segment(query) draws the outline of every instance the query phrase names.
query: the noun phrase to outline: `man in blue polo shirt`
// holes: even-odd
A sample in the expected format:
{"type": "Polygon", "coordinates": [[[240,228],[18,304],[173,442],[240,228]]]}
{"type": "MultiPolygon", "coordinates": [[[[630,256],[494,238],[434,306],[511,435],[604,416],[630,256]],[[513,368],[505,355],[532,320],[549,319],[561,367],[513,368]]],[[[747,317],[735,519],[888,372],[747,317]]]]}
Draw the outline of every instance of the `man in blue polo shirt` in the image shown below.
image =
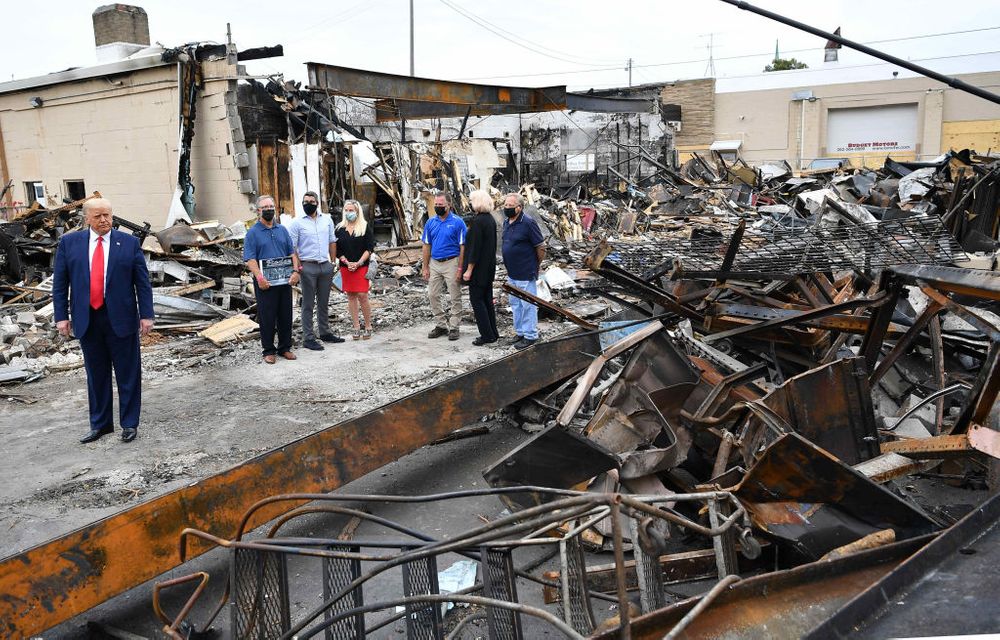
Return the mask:
{"type": "Polygon", "coordinates": [[[429,295],[431,308],[436,324],[427,338],[435,338],[447,335],[450,340],[458,340],[462,308],[460,286],[467,228],[463,220],[453,212],[450,195],[440,192],[434,199],[434,215],[430,216],[423,229],[423,264],[422,277],[429,282],[429,295]],[[447,316],[441,299],[446,288],[450,299],[449,312],[447,316]]]}
{"type": "MultiPolygon", "coordinates": [[[[539,267],[545,255],[545,248],[542,234],[536,221],[529,216],[523,213],[523,199],[518,193],[510,193],[505,196],[503,212],[506,218],[503,224],[502,253],[504,263],[508,276],[508,283],[533,295],[537,294],[536,282],[539,272],[539,267]]],[[[513,345],[518,349],[523,349],[535,343],[538,339],[536,306],[513,296],[508,296],[514,317],[514,326],[517,336],[513,345]]]]}
{"type": "Polygon", "coordinates": [[[275,220],[275,203],[273,197],[264,194],[257,199],[259,221],[247,231],[244,241],[244,259],[254,278],[254,286],[257,303],[257,320],[260,330],[264,363],[275,364],[277,354],[288,360],[295,360],[297,356],[291,351],[292,301],[291,287],[299,282],[299,274],[293,271],[287,284],[272,284],[265,276],[260,267],[261,260],[283,257],[291,257],[293,253],[293,243],[287,230],[275,220]],[[277,329],[278,345],[273,344],[277,329]]]}

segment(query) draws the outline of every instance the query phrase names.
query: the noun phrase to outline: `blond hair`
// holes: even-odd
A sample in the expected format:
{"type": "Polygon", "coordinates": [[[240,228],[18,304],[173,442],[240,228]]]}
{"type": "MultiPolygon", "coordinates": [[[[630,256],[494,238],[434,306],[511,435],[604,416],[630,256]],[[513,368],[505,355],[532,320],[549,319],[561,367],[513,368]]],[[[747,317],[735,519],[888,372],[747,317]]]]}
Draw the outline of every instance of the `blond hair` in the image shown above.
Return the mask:
{"type": "MultiPolygon", "coordinates": [[[[358,213],[358,217],[354,223],[355,227],[351,235],[355,237],[362,237],[366,234],[367,228],[367,223],[362,206],[357,200],[346,200],[342,209],[346,209],[348,205],[353,205],[358,213]]],[[[347,224],[346,214],[336,228],[346,228],[347,224]]]]}
{"type": "Polygon", "coordinates": [[[109,200],[105,198],[91,198],[83,203],[82,210],[85,215],[92,209],[99,208],[105,208],[112,211],[112,206],[109,200]]]}
{"type": "Polygon", "coordinates": [[[494,207],[493,198],[484,190],[476,190],[471,192],[469,198],[473,211],[480,213],[487,213],[492,211],[494,207]]]}

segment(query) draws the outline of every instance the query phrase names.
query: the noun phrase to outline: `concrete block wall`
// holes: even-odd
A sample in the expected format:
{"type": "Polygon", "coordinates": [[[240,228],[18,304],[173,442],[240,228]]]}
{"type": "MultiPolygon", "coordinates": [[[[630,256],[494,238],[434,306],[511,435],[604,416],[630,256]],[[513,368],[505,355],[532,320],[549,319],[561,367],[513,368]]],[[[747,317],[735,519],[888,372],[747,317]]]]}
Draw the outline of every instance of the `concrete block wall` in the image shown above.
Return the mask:
{"type": "MultiPolygon", "coordinates": [[[[49,206],[58,206],[66,195],[65,180],[83,180],[88,193],[98,190],[112,201],[116,214],[135,221],[149,221],[156,229],[164,225],[176,184],[178,148],[178,95],[176,66],[166,65],[106,78],[63,83],[0,95],[0,125],[16,200],[26,201],[24,182],[43,181],[49,206]],[[42,107],[32,108],[28,99],[35,96],[43,98],[42,107]]],[[[237,160],[246,148],[233,140],[233,129],[242,130],[229,114],[227,95],[235,93],[235,66],[223,62],[206,64],[205,86],[199,100],[192,151],[192,175],[195,183],[196,217],[200,219],[219,219],[228,223],[248,217],[249,194],[240,193],[240,184],[246,177],[237,160]]]]}

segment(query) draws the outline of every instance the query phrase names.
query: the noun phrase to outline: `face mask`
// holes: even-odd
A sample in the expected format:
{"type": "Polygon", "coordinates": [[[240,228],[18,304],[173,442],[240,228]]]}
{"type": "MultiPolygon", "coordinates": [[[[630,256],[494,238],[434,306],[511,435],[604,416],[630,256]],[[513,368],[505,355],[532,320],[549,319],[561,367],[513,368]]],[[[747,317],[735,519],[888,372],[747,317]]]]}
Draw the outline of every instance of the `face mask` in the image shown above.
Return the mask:
{"type": "Polygon", "coordinates": [[[445,216],[447,213],[447,208],[444,206],[440,206],[436,205],[435,204],[434,209],[437,215],[441,216],[445,216]]]}
{"type": "Polygon", "coordinates": [[[354,222],[357,218],[358,216],[357,212],[352,211],[348,211],[344,213],[346,220],[350,222],[354,222]]]}
{"type": "Polygon", "coordinates": [[[270,222],[274,219],[275,213],[275,209],[273,208],[261,209],[261,216],[265,221],[270,222]]]}
{"type": "Polygon", "coordinates": [[[511,218],[515,217],[517,214],[517,209],[515,208],[508,208],[504,207],[503,211],[506,217],[511,218]]]}
{"type": "Polygon", "coordinates": [[[303,209],[306,214],[310,216],[316,213],[318,206],[316,203],[303,203],[303,209]]]}

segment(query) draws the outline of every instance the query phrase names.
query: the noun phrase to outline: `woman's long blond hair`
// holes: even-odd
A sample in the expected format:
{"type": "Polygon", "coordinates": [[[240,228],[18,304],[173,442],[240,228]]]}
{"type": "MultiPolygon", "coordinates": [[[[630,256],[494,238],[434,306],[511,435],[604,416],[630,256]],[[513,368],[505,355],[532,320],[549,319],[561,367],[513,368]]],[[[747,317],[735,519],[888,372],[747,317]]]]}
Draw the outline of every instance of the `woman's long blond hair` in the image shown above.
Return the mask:
{"type": "MultiPolygon", "coordinates": [[[[358,213],[358,217],[354,224],[355,226],[352,235],[355,237],[362,237],[366,234],[367,228],[367,223],[363,209],[360,203],[355,200],[346,200],[342,209],[346,209],[348,205],[353,205],[358,213]]],[[[347,224],[346,216],[345,215],[337,226],[337,228],[346,228],[347,224]]]]}

